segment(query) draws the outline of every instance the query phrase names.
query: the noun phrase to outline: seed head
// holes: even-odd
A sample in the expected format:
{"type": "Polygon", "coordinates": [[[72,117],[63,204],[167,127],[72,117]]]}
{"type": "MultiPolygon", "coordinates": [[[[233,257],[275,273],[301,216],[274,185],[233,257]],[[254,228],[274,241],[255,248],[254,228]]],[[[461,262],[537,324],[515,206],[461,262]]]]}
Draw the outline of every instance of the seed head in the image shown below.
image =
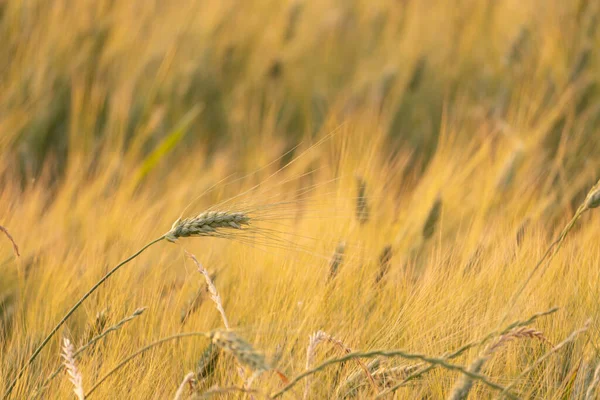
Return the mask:
{"type": "Polygon", "coordinates": [[[246,213],[240,212],[212,211],[208,211],[191,218],[179,219],[174,223],[170,231],[166,234],[165,238],[172,242],[176,241],[179,237],[204,236],[218,236],[222,230],[232,229],[241,230],[245,226],[250,225],[250,218],[246,213]]]}
{"type": "Polygon", "coordinates": [[[231,331],[225,330],[215,330],[210,335],[213,344],[234,355],[240,364],[248,366],[252,370],[256,372],[266,371],[270,369],[265,360],[264,356],[253,348],[252,345],[231,331]]]}
{"type": "Polygon", "coordinates": [[[585,207],[588,209],[596,208],[600,206],[600,180],[589,192],[585,202],[585,207]]]}

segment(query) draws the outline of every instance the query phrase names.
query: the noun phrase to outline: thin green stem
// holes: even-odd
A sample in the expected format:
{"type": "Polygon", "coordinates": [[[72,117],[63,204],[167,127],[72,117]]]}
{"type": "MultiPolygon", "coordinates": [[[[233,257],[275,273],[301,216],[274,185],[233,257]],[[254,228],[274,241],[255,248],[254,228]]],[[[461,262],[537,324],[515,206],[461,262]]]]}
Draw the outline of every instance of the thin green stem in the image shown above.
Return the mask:
{"type": "Polygon", "coordinates": [[[132,354],[123,360],[101,378],[97,381],[94,385],[85,395],[86,399],[105,381],[114,373],[124,366],[130,361],[148,350],[169,341],[176,340],[188,337],[193,337],[198,336],[209,337],[210,333],[206,332],[188,332],[167,337],[156,341],[151,343],[132,354]]]}
{"type": "Polygon", "coordinates": [[[134,254],[116,266],[106,274],[87,292],[81,298],[65,315],[35,350],[26,363],[19,371],[14,379],[1,399],[7,399],[13,390],[17,382],[22,376],[27,369],[37,357],[41,351],[60,328],[67,320],[91,294],[97,289],[112,275],[123,266],[138,256],[149,247],[165,238],[165,234],[147,244],[134,254]]]}
{"type": "MultiPolygon", "coordinates": [[[[501,392],[505,391],[505,387],[490,381],[483,375],[469,371],[462,366],[448,363],[445,359],[434,358],[419,354],[414,354],[399,350],[389,351],[379,350],[368,352],[360,352],[350,353],[342,357],[328,360],[313,369],[307,370],[295,378],[287,385],[279,391],[272,395],[273,399],[281,396],[285,393],[293,388],[298,382],[307,377],[323,370],[327,367],[334,364],[340,363],[357,358],[373,358],[378,356],[387,357],[400,357],[408,359],[417,359],[434,365],[438,365],[446,369],[451,370],[458,371],[467,376],[484,384],[493,389],[501,392]]],[[[505,395],[512,399],[518,399],[518,397],[506,391],[505,395]]]]}

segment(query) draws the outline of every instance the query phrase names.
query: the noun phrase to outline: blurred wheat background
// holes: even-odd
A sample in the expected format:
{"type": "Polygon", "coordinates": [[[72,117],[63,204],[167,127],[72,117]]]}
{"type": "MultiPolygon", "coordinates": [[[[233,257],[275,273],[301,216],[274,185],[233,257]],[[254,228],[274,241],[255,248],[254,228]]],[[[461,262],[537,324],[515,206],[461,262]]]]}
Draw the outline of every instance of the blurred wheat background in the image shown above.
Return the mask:
{"type": "Polygon", "coordinates": [[[599,42],[600,2],[593,0],[430,0],[210,1],[190,0],[0,0],[0,222],[18,245],[20,257],[0,231],[0,394],[17,399],[97,398],[118,399],[259,398],[276,395],[305,370],[355,351],[389,350],[424,356],[414,360],[399,353],[337,362],[297,382],[281,398],[376,398],[417,399],[503,398],[542,399],[595,399],[600,373],[600,247],[597,209],[584,213],[546,264],[534,268],[600,177],[600,107],[599,42]],[[65,323],[7,393],[28,358],[69,308],[113,266],[168,230],[179,216],[189,217],[231,198],[227,208],[273,206],[248,232],[159,242],[109,278],[65,323]],[[171,340],[143,352],[101,381],[119,363],[154,341],[189,332],[211,333],[171,340]],[[226,327],[214,299],[220,298],[230,331],[226,327]],[[195,255],[205,274],[185,252],[195,255]],[[263,355],[268,367],[260,375],[263,355]]]}

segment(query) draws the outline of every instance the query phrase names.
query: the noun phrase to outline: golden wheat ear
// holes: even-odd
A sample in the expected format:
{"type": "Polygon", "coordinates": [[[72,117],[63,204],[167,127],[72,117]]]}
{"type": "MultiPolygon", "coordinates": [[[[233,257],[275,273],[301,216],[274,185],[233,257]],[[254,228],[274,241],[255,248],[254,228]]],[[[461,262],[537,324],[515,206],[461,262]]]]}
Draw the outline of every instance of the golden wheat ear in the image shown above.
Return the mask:
{"type": "Polygon", "coordinates": [[[171,242],[175,242],[179,238],[183,237],[202,236],[219,236],[220,232],[224,230],[231,229],[241,230],[245,226],[250,225],[251,218],[246,213],[240,212],[214,211],[210,211],[199,214],[194,217],[183,219],[178,219],[173,225],[170,231],[165,235],[165,239],[171,242]]]}

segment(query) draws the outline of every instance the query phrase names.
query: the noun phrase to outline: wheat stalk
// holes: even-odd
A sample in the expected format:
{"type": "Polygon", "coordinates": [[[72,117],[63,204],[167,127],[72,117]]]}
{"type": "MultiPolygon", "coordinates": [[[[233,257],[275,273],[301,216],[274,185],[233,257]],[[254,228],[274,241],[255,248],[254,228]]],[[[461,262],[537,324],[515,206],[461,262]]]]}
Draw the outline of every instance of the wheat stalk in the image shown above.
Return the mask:
{"type": "MultiPolygon", "coordinates": [[[[110,333],[118,330],[124,325],[130,321],[134,319],[143,313],[146,309],[146,307],[142,307],[135,310],[133,314],[121,320],[114,325],[108,328],[101,333],[96,336],[92,338],[84,345],[79,348],[73,353],[73,357],[76,358],[85,351],[90,348],[96,343],[107,336],[110,333]]],[[[38,391],[34,397],[34,398],[41,394],[48,386],[49,382],[52,380],[63,370],[64,366],[62,363],[44,382],[42,386],[38,391]]]]}
{"type": "MultiPolygon", "coordinates": [[[[475,373],[479,373],[485,364],[493,354],[506,344],[515,339],[525,339],[523,338],[536,339],[551,344],[549,340],[545,337],[543,333],[533,328],[522,327],[518,327],[502,335],[493,343],[488,346],[479,357],[474,360],[469,367],[469,371],[475,373]]],[[[456,384],[451,394],[448,398],[450,400],[459,400],[466,399],[471,388],[474,382],[469,376],[463,375],[456,384]]]]}
{"type": "MultiPolygon", "coordinates": [[[[306,353],[307,354],[306,361],[306,370],[309,370],[312,364],[312,363],[317,345],[326,339],[327,335],[322,331],[320,330],[309,336],[309,342],[306,353]]],[[[307,400],[310,386],[310,376],[306,379],[304,392],[303,399],[307,400]]]]}
{"type": "Polygon", "coordinates": [[[195,375],[194,372],[189,372],[184,378],[178,388],[174,397],[174,400],[181,400],[186,386],[189,382],[191,384],[194,380],[195,375]]]}
{"type": "Polygon", "coordinates": [[[446,360],[442,358],[435,358],[420,354],[411,353],[401,350],[375,350],[368,352],[356,352],[347,354],[339,358],[330,359],[315,367],[300,374],[290,381],[287,385],[277,392],[272,395],[272,399],[280,397],[285,393],[292,389],[298,382],[314,374],[323,370],[328,366],[345,362],[352,359],[363,358],[374,358],[379,356],[384,357],[400,357],[408,359],[415,359],[453,371],[458,371],[472,378],[481,382],[487,386],[495,390],[506,393],[506,395],[512,399],[519,399],[504,387],[496,383],[491,381],[486,377],[478,373],[471,372],[462,366],[450,363],[446,360]]]}
{"type": "Polygon", "coordinates": [[[540,259],[534,267],[523,283],[515,293],[509,302],[509,306],[500,324],[504,323],[508,316],[511,310],[515,305],[518,299],[533,278],[536,273],[543,265],[547,265],[557,253],[560,249],[566,237],[580,217],[586,212],[600,206],[600,179],[589,191],[584,201],[577,210],[574,216],[564,228],[556,240],[552,242],[540,259]]]}
{"type": "Polygon", "coordinates": [[[73,384],[73,390],[78,400],[85,400],[83,385],[83,381],[82,376],[77,367],[75,363],[74,354],[74,347],[68,338],[63,338],[63,352],[62,356],[64,360],[63,362],[66,369],[69,377],[69,381],[73,384]]]}
{"type": "Polygon", "coordinates": [[[8,230],[1,225],[0,226],[0,231],[2,231],[12,244],[14,253],[18,257],[20,257],[19,249],[16,243],[11,235],[8,230]]]}
{"type": "Polygon", "coordinates": [[[500,397],[507,394],[523,377],[533,370],[540,364],[552,355],[569,343],[573,342],[580,334],[587,331],[592,320],[587,320],[583,327],[579,329],[572,332],[568,337],[545,353],[545,354],[540,357],[531,365],[527,368],[510,384],[500,393],[500,397]]]}
{"type": "MultiPolygon", "coordinates": [[[[345,345],[342,341],[323,331],[320,330],[309,337],[309,345],[307,349],[307,355],[306,370],[309,370],[317,345],[322,342],[326,341],[340,348],[344,353],[348,354],[352,353],[352,349],[345,345]]],[[[375,383],[374,379],[369,370],[360,359],[356,359],[357,362],[364,371],[376,393],[378,389],[375,383]]],[[[309,387],[310,383],[308,378],[305,387],[304,398],[307,399],[309,387]]]]}
{"type": "MultiPolygon", "coordinates": [[[[441,359],[446,360],[450,360],[458,357],[468,350],[475,347],[480,346],[486,343],[494,337],[498,335],[503,335],[515,329],[529,325],[541,317],[547,316],[556,312],[559,308],[552,308],[552,309],[532,315],[528,319],[511,323],[499,332],[495,331],[488,333],[485,337],[468,343],[462,346],[454,352],[442,356],[441,359]]],[[[430,371],[436,367],[436,364],[432,364],[425,368],[410,374],[401,382],[379,394],[376,398],[380,398],[399,389],[412,380],[416,379],[430,371]]]]}
{"type": "Polygon", "coordinates": [[[594,372],[593,380],[587,388],[585,400],[594,400],[597,387],[600,381],[600,362],[599,362],[594,372]]]}

